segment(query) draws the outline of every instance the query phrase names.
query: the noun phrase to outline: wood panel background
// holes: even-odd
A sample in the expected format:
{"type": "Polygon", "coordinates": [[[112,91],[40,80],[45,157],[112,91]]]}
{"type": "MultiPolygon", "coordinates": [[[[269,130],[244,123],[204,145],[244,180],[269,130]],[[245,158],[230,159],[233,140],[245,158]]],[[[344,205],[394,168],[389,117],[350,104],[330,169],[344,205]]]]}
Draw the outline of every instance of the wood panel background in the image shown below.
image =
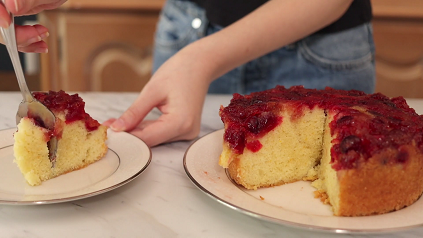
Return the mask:
{"type": "Polygon", "coordinates": [[[50,36],[47,40],[50,50],[49,54],[42,55],[41,63],[42,67],[41,88],[45,90],[50,89],[54,90],[79,91],[140,91],[149,79],[151,75],[153,38],[160,10],[164,1],[142,0],[104,1],[94,0],[90,1],[76,0],[70,0],[57,10],[47,11],[40,14],[40,22],[50,28],[50,36]]]}
{"type": "Polygon", "coordinates": [[[404,0],[400,1],[394,0],[372,0],[374,16],[373,25],[376,50],[376,75],[377,79],[376,90],[392,97],[397,96],[402,96],[410,98],[423,98],[423,1],[419,0],[404,0]]]}

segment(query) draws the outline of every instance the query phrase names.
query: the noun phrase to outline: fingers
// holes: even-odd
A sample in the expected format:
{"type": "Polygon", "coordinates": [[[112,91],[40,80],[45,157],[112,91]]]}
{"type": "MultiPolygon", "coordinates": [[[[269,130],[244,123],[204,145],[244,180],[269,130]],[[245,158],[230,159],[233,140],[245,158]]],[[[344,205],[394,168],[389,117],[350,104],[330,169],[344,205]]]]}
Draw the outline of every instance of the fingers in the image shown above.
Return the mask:
{"type": "Polygon", "coordinates": [[[148,90],[147,85],[132,105],[117,119],[110,125],[110,128],[115,131],[126,131],[134,129],[144,118],[154,107],[159,105],[162,98],[160,95],[154,95],[154,90],[148,90]]]}
{"type": "Polygon", "coordinates": [[[47,38],[49,34],[47,28],[41,25],[37,25],[29,26],[31,25],[27,25],[23,26],[15,26],[16,38],[18,46],[24,47],[31,44],[38,42],[47,38]]]}
{"type": "Polygon", "coordinates": [[[4,4],[0,4],[0,27],[7,28],[10,24],[11,20],[10,15],[8,12],[9,11],[15,15],[15,16],[30,15],[36,14],[44,10],[49,10],[57,8],[67,1],[65,0],[4,0],[4,4]]]}
{"type": "Polygon", "coordinates": [[[172,128],[169,128],[170,124],[165,121],[159,120],[152,122],[149,125],[142,129],[138,129],[130,132],[134,135],[136,136],[142,140],[150,147],[152,147],[165,142],[170,142],[174,136],[174,133],[172,133],[172,128]]]}
{"type": "MultiPolygon", "coordinates": [[[[175,119],[175,116],[169,115],[163,115],[156,120],[145,120],[140,123],[137,127],[129,131],[132,134],[143,140],[148,146],[152,147],[162,143],[175,141],[180,140],[190,140],[195,138],[198,134],[200,130],[200,124],[193,121],[189,121],[187,120],[181,124],[180,120],[175,119]]],[[[102,125],[109,126],[117,120],[113,118],[104,122],[102,125]]],[[[181,116],[178,118],[187,119],[189,118],[182,118],[181,116]]]]}
{"type": "Polygon", "coordinates": [[[25,15],[29,15],[36,14],[44,10],[49,10],[54,9],[60,6],[67,1],[65,0],[5,0],[5,4],[8,10],[17,16],[25,15]]]}
{"type": "MultiPolygon", "coordinates": [[[[143,121],[138,128],[129,132],[132,134],[143,140],[148,146],[152,147],[158,145],[162,143],[175,141],[182,140],[189,140],[193,139],[198,135],[200,128],[200,124],[195,125],[188,123],[181,125],[181,121],[176,118],[175,119],[175,115],[162,115],[158,120],[152,121],[143,121]]],[[[184,118],[178,117],[182,120],[184,118]]]]}
{"type": "MultiPolygon", "coordinates": [[[[18,50],[22,52],[47,53],[48,49],[47,44],[43,40],[47,38],[49,34],[48,29],[43,26],[39,25],[35,25],[33,26],[15,26],[16,38],[17,42],[18,50]]],[[[2,37],[0,37],[0,43],[4,44],[2,37]]]]}
{"type": "Polygon", "coordinates": [[[15,0],[4,0],[4,6],[6,7],[7,11],[9,11],[13,13],[14,15],[18,9],[17,8],[17,1],[15,0]]]}
{"type": "Polygon", "coordinates": [[[0,27],[5,28],[9,27],[9,26],[11,22],[10,16],[6,9],[5,10],[4,5],[0,4],[0,27]]]}
{"type": "Polygon", "coordinates": [[[48,53],[48,49],[47,45],[44,41],[40,41],[35,43],[34,43],[24,47],[18,47],[18,49],[20,52],[31,53],[48,53]]]}
{"type": "Polygon", "coordinates": [[[109,119],[101,124],[105,125],[104,126],[110,127],[111,124],[115,121],[117,120],[114,118],[110,118],[112,119],[109,119]]]}

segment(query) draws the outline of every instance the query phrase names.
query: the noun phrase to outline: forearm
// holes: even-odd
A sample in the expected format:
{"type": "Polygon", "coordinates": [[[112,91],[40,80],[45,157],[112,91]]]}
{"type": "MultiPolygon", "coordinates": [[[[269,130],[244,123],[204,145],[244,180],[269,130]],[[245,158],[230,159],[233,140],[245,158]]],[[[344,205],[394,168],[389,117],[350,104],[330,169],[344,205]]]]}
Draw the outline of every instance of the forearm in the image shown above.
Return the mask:
{"type": "Polygon", "coordinates": [[[234,68],[240,65],[274,50],[298,40],[324,27],[337,20],[348,8],[353,0],[272,0],[262,6],[242,19],[220,31],[202,39],[192,44],[184,49],[185,53],[194,54],[193,57],[197,59],[200,67],[208,77],[209,80],[213,80],[234,68]]]}

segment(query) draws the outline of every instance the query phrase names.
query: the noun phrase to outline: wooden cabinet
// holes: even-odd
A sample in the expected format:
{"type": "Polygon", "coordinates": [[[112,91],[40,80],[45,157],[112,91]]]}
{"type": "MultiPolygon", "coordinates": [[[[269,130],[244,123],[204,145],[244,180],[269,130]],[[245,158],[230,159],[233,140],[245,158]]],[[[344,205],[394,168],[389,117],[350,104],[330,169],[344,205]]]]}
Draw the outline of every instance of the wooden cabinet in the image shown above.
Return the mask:
{"type": "Polygon", "coordinates": [[[377,81],[376,90],[390,96],[418,97],[423,98],[423,1],[419,0],[372,0],[374,18],[373,22],[375,46],[376,46],[376,71],[377,81]]]}
{"type": "Polygon", "coordinates": [[[89,91],[139,91],[149,79],[151,75],[153,37],[160,10],[165,0],[122,0],[118,1],[84,0],[70,0],[58,9],[44,12],[39,15],[39,22],[49,28],[50,36],[47,40],[49,47],[49,54],[42,54],[41,61],[42,68],[41,75],[41,90],[89,91]]]}

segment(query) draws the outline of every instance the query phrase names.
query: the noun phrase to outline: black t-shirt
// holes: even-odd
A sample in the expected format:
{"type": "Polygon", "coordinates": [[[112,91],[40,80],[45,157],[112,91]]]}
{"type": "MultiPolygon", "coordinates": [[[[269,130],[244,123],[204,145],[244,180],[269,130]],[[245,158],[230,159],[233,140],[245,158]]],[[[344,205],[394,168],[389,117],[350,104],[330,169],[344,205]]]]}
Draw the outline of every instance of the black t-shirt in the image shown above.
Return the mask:
{"type": "MultiPolygon", "coordinates": [[[[207,18],[211,23],[225,27],[240,19],[254,10],[263,4],[267,2],[267,0],[190,0],[205,8],[207,18]]],[[[348,9],[341,18],[329,25],[321,29],[316,33],[330,33],[337,32],[357,26],[370,21],[372,18],[372,12],[370,0],[354,0],[348,9]]]]}

